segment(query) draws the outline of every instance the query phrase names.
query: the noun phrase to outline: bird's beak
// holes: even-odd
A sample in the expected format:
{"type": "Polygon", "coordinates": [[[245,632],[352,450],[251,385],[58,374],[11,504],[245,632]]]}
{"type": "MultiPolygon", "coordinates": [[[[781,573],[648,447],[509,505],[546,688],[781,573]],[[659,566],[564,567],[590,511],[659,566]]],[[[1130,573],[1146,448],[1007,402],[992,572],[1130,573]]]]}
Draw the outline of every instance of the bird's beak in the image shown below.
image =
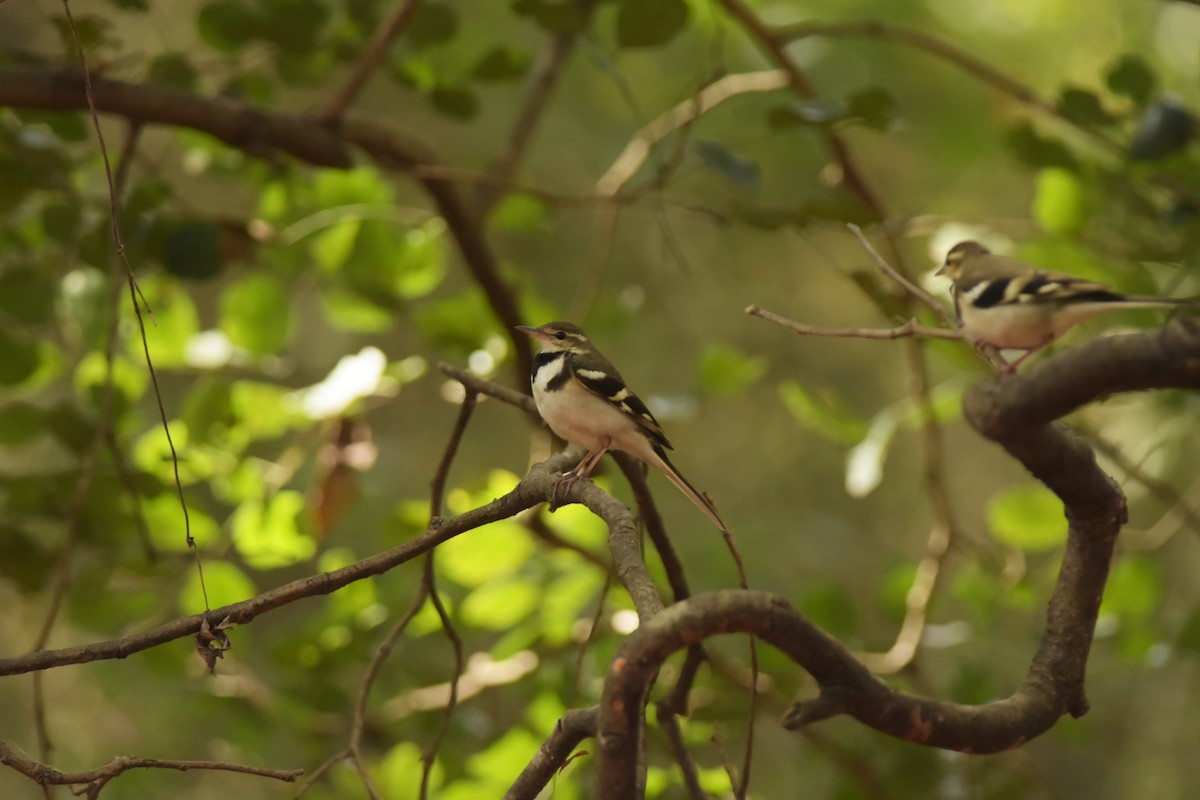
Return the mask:
{"type": "Polygon", "coordinates": [[[519,325],[514,327],[514,329],[522,332],[528,335],[532,336],[536,336],[538,332],[537,329],[531,326],[519,325]]]}

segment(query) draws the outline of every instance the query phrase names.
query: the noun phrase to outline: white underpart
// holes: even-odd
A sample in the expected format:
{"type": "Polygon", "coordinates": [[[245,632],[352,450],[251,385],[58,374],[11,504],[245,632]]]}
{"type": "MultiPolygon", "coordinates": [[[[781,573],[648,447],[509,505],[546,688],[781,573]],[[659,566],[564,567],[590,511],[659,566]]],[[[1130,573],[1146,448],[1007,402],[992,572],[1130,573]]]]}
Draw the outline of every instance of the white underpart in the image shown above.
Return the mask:
{"type": "Polygon", "coordinates": [[[661,469],[661,463],[636,421],[606,400],[587,390],[575,380],[569,380],[556,391],[547,391],[546,386],[566,368],[565,359],[560,358],[540,368],[532,381],[534,397],[539,412],[550,428],[560,437],[589,451],[612,449],[625,451],[661,469]]]}
{"type": "Polygon", "coordinates": [[[1157,303],[1150,301],[1109,302],[1068,304],[1017,302],[979,309],[973,305],[974,298],[986,288],[986,284],[980,284],[962,295],[960,307],[963,326],[972,339],[1003,349],[1037,350],[1049,344],[1075,325],[1106,312],[1129,309],[1172,307],[1170,303],[1157,303]]]}

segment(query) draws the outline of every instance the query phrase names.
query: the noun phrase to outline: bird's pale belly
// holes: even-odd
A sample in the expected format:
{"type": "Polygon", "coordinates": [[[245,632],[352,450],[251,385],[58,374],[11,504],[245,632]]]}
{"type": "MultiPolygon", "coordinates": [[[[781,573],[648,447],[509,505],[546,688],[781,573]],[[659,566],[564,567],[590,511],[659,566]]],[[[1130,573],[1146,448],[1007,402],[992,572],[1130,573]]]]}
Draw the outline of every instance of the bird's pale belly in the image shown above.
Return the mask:
{"type": "Polygon", "coordinates": [[[986,343],[1001,349],[1016,349],[1027,350],[1040,348],[1056,338],[1062,332],[1056,330],[1044,308],[1028,305],[1015,305],[1010,307],[981,310],[966,308],[963,312],[963,323],[968,334],[976,341],[986,343]]]}
{"type": "Polygon", "coordinates": [[[535,398],[540,414],[554,433],[565,440],[591,451],[609,448],[624,449],[621,445],[622,440],[636,431],[636,424],[606,401],[582,389],[568,388],[554,392],[541,391],[535,388],[535,398]]]}

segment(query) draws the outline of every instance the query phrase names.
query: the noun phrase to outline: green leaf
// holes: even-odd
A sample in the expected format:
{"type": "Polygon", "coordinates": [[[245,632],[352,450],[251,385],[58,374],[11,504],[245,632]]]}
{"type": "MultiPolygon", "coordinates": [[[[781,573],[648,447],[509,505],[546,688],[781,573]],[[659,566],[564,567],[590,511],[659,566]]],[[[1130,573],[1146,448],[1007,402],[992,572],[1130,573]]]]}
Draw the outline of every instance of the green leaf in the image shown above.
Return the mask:
{"type": "Polygon", "coordinates": [[[113,6],[126,10],[140,12],[145,12],[149,10],[149,0],[108,0],[113,6]]]}
{"type": "Polygon", "coordinates": [[[1195,609],[1188,617],[1181,627],[1176,639],[1176,646],[1182,652],[1195,656],[1200,653],[1200,609],[1195,609]]]}
{"type": "Polygon", "coordinates": [[[39,365],[40,354],[37,343],[22,336],[13,334],[0,326],[0,385],[13,386],[21,383],[34,374],[39,365]]]}
{"type": "Polygon", "coordinates": [[[317,50],[323,50],[319,55],[321,61],[333,57],[318,46],[320,34],[330,15],[329,8],[320,0],[271,0],[260,4],[260,10],[263,15],[259,36],[278,46],[283,56],[318,56],[317,50]]]}
{"type": "Polygon", "coordinates": [[[1064,169],[1078,171],[1078,161],[1067,147],[1057,140],[1042,136],[1032,126],[1029,122],[1023,122],[1011,129],[1008,135],[1008,144],[1018,159],[1028,165],[1036,168],[1049,167],[1059,167],[1064,169]]]}
{"type": "Polygon", "coordinates": [[[1060,168],[1046,168],[1039,171],[1032,211],[1034,217],[1042,228],[1051,234],[1069,234],[1081,231],[1087,220],[1083,185],[1076,173],[1060,168]]]}
{"type": "Polygon", "coordinates": [[[459,120],[468,120],[473,118],[477,115],[479,108],[479,100],[475,92],[466,87],[446,84],[438,84],[430,93],[430,99],[435,109],[447,117],[459,120]]]}
{"type": "MultiPolygon", "coordinates": [[[[312,183],[314,207],[325,210],[345,206],[365,204],[375,204],[388,205],[394,202],[394,192],[378,170],[365,167],[358,167],[351,170],[340,170],[328,169],[319,171],[312,183]]],[[[287,185],[279,184],[282,192],[290,191],[287,185]]]]}
{"type": "Polygon", "coordinates": [[[767,370],[767,360],[765,356],[748,356],[725,344],[714,344],[707,347],[701,356],[700,369],[700,388],[706,393],[716,395],[741,391],[761,378],[767,370]]]}
{"type": "Polygon", "coordinates": [[[0,406],[0,443],[7,445],[17,445],[30,441],[46,432],[45,413],[42,409],[24,401],[15,401],[0,406]]]}
{"type": "Polygon", "coordinates": [[[37,183],[28,166],[15,159],[0,157],[0,215],[8,215],[37,187],[37,183]]]}
{"type": "Polygon", "coordinates": [[[99,342],[107,327],[111,308],[109,301],[109,277],[102,271],[88,267],[82,267],[67,273],[62,279],[59,297],[59,313],[63,326],[75,333],[78,342],[99,342]]]}
{"type": "Polygon", "coordinates": [[[413,14],[403,35],[415,50],[448,41],[454,37],[459,27],[458,13],[449,3],[437,2],[424,2],[419,5],[413,14]]]}
{"type": "Polygon", "coordinates": [[[164,266],[169,273],[185,279],[204,280],[214,277],[220,273],[223,263],[220,247],[220,230],[215,224],[201,221],[186,221],[171,227],[166,236],[163,251],[164,266]]]}
{"type": "Polygon", "coordinates": [[[1140,105],[1145,105],[1154,91],[1157,84],[1156,76],[1147,63],[1141,56],[1126,53],[1110,69],[1106,77],[1106,83],[1113,92],[1124,95],[1140,105]]]}
{"type": "Polygon", "coordinates": [[[617,41],[622,48],[652,47],[665,44],[677,36],[687,25],[689,10],[685,0],[621,0],[617,14],[617,41]]]}
{"type": "MultiPolygon", "coordinates": [[[[163,492],[152,497],[142,499],[139,504],[153,544],[159,551],[175,553],[188,552],[187,535],[189,531],[197,546],[203,549],[214,547],[220,540],[220,529],[212,517],[190,504],[186,521],[177,495],[173,492],[163,492]]],[[[207,560],[205,567],[207,573],[207,560]]]]}
{"type": "Polygon", "coordinates": [[[585,28],[587,19],[577,2],[570,0],[560,0],[554,3],[547,0],[516,0],[512,5],[513,11],[519,15],[533,18],[538,25],[548,32],[558,34],[570,34],[582,32],[585,28]]]}
{"type": "Polygon", "coordinates": [[[693,146],[705,166],[719,174],[737,187],[746,189],[757,188],[760,183],[760,172],[757,163],[736,154],[721,144],[712,141],[696,140],[693,146]]]}
{"type": "Polygon", "coordinates": [[[252,274],[227,287],[221,298],[221,328],[235,345],[258,354],[273,354],[281,351],[289,339],[291,330],[290,300],[287,291],[280,281],[268,274],[252,274]]]}
{"type": "Polygon", "coordinates": [[[324,290],[321,295],[322,305],[325,316],[331,325],[340,330],[356,333],[375,333],[387,330],[395,324],[395,318],[392,313],[354,293],[339,287],[331,287],[324,290]]]}
{"type": "Polygon", "coordinates": [[[857,624],[854,604],[850,596],[842,586],[832,581],[819,581],[808,586],[804,591],[799,604],[800,610],[816,624],[835,637],[843,637],[855,630],[857,624]]]}
{"type": "Polygon", "coordinates": [[[989,527],[994,537],[1000,542],[1030,552],[1039,552],[1057,548],[1065,542],[1068,528],[1061,501],[1041,484],[1009,487],[995,494],[989,502],[986,512],[989,527]]]}
{"type": "Polygon", "coordinates": [[[16,268],[0,274],[0,311],[15,321],[29,325],[35,325],[47,321],[53,315],[54,301],[54,288],[51,282],[40,272],[31,268],[16,268]]]}
{"type": "Polygon", "coordinates": [[[899,103],[892,94],[882,87],[870,87],[851,93],[847,98],[847,107],[849,116],[861,119],[866,126],[878,131],[886,131],[895,121],[898,115],[899,103]]]}
{"type": "Polygon", "coordinates": [[[148,75],[149,81],[183,89],[191,89],[195,88],[198,75],[196,69],[188,59],[178,53],[164,53],[154,58],[149,66],[148,75]]]}
{"type": "Polygon", "coordinates": [[[257,36],[257,31],[262,25],[262,21],[255,11],[250,8],[250,4],[239,0],[218,0],[204,6],[199,12],[197,20],[197,29],[202,39],[213,48],[226,53],[233,53],[257,36]]]}
{"type": "Polygon", "coordinates": [[[316,550],[316,540],[300,531],[299,519],[305,508],[304,496],[298,491],[280,491],[271,497],[265,504],[251,500],[242,503],[233,514],[231,528],[234,545],[248,565],[260,570],[284,567],[312,558],[316,550]]]}
{"type": "Polygon", "coordinates": [[[819,395],[809,391],[794,381],[785,381],[779,385],[779,397],[789,412],[805,428],[822,435],[839,444],[853,445],[861,441],[867,434],[870,426],[843,406],[841,398],[828,392],[819,395]]]}
{"type": "Polygon", "coordinates": [[[256,594],[255,583],[240,569],[231,563],[206,559],[203,568],[203,582],[207,597],[207,607],[205,603],[205,593],[202,589],[198,571],[194,568],[189,571],[187,579],[179,595],[179,608],[182,613],[191,614],[203,612],[206,608],[214,608],[248,599],[256,594]]]}
{"type": "MultiPolygon", "coordinates": [[[[370,773],[379,790],[380,795],[391,800],[419,800],[421,782],[419,778],[423,771],[422,751],[417,745],[410,742],[404,742],[391,748],[381,760],[372,759],[367,762],[370,773]]],[[[429,788],[434,790],[434,796],[443,797],[444,771],[440,760],[435,763],[430,775],[429,788]]]]}
{"type": "Polygon", "coordinates": [[[547,220],[548,206],[540,199],[527,194],[516,192],[506,195],[492,206],[488,219],[489,223],[499,230],[528,231],[548,230],[547,220]]]}
{"type": "Polygon", "coordinates": [[[1140,554],[1122,554],[1115,563],[1109,576],[1099,613],[1116,615],[1125,623],[1144,621],[1156,611],[1161,603],[1163,585],[1162,568],[1153,558],[1140,554]]]}
{"type": "Polygon", "coordinates": [[[505,82],[517,80],[527,74],[532,65],[533,59],[528,51],[504,45],[496,45],[478,59],[471,71],[471,77],[480,82],[505,82]]]}
{"type": "Polygon", "coordinates": [[[1067,87],[1060,94],[1057,106],[1060,113],[1068,119],[1080,126],[1086,128],[1095,128],[1110,125],[1113,121],[1113,117],[1104,109],[1100,99],[1095,93],[1076,87],[1067,87]]]}
{"type": "MultiPolygon", "coordinates": [[[[189,341],[199,330],[198,312],[190,295],[172,280],[163,280],[143,279],[139,284],[153,312],[152,317],[143,311],[145,318],[145,336],[152,363],[158,368],[180,366],[186,363],[186,352],[189,341]]],[[[143,346],[139,332],[135,332],[128,341],[128,351],[131,359],[140,360],[144,358],[143,346]]]]}
{"type": "Polygon", "coordinates": [[[528,617],[538,606],[541,595],[540,587],[533,581],[527,578],[515,576],[504,579],[491,580],[475,589],[464,598],[460,607],[460,614],[463,621],[468,627],[502,631],[511,628],[528,617]]]}

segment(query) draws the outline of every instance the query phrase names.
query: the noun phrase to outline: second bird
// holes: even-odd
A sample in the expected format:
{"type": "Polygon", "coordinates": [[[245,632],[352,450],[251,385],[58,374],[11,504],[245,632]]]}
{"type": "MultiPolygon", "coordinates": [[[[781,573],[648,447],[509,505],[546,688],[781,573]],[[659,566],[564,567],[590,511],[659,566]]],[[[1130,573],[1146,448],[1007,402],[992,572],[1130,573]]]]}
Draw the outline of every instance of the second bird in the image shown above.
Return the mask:
{"type": "Polygon", "coordinates": [[[581,328],[569,322],[552,322],[538,327],[520,326],[516,328],[538,340],[543,350],[535,357],[532,376],[534,398],[541,416],[554,433],[566,441],[586,449],[588,453],[575,469],[563,476],[566,481],[587,478],[605,452],[615,450],[627,452],[660,471],[723,531],[728,530],[710,501],[690,484],[669,460],[665,451],[672,448],[660,425],[640,398],[629,389],[612,363],[599,352],[581,328]]]}
{"type": "Polygon", "coordinates": [[[1028,351],[1001,371],[1006,374],[1013,371],[1024,360],[1047,346],[1076,324],[1108,311],[1145,308],[1177,308],[1196,304],[1196,300],[1123,295],[1106,285],[1065,274],[1044,270],[1017,260],[996,255],[976,241],[963,241],[952,247],[937,274],[952,279],[951,293],[964,331],[972,341],[999,349],[1014,349],[1028,351]]]}

